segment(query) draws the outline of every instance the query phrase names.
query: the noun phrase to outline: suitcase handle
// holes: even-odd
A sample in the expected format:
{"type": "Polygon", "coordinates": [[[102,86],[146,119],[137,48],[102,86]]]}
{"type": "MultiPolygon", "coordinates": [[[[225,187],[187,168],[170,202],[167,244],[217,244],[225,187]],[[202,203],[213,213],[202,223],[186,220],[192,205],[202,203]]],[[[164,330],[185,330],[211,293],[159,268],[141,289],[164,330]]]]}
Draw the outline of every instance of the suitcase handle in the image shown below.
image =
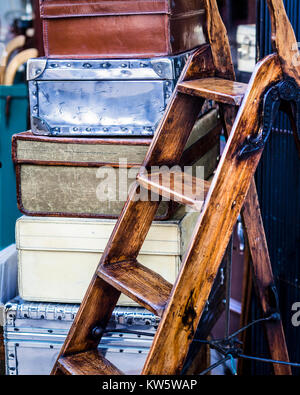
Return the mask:
{"type": "Polygon", "coordinates": [[[4,76],[4,85],[8,86],[13,84],[16,73],[20,66],[28,61],[29,59],[34,58],[38,56],[38,50],[33,48],[31,48],[20,52],[13,58],[7,67],[4,76]]]}

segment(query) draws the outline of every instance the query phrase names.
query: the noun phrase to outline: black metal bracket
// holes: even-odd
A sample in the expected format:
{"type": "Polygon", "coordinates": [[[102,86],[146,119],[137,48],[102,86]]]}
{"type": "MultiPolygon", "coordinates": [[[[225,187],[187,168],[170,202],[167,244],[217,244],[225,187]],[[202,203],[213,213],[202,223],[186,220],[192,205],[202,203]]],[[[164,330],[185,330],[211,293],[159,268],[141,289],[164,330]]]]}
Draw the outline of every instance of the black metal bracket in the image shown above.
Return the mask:
{"type": "Polygon", "coordinates": [[[237,157],[241,160],[246,159],[253,154],[263,149],[269,137],[277,115],[281,107],[284,111],[286,105],[293,106],[293,115],[295,119],[295,123],[297,130],[297,137],[300,142],[300,89],[295,80],[290,78],[284,80],[269,88],[264,97],[263,103],[262,126],[259,131],[259,132],[253,135],[249,135],[243,145],[237,157]]]}

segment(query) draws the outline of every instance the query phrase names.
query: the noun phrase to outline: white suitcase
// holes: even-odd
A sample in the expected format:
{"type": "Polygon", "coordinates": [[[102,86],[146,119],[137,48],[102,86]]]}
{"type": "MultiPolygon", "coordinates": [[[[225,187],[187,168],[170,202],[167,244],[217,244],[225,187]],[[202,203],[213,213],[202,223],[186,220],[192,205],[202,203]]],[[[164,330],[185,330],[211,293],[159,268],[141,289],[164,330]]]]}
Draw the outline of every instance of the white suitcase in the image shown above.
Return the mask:
{"type": "MultiPolygon", "coordinates": [[[[41,301],[65,303],[80,303],[95,271],[116,221],[112,220],[65,218],[30,217],[23,216],[16,222],[16,240],[19,261],[18,272],[19,294],[26,301],[41,301]]],[[[200,213],[190,212],[181,220],[173,221],[155,222],[151,227],[138,258],[139,262],[157,272],[170,282],[174,283],[179,270],[182,256],[187,244],[187,240],[200,213]]],[[[137,304],[130,299],[121,294],[118,304],[128,306],[137,304]]]]}

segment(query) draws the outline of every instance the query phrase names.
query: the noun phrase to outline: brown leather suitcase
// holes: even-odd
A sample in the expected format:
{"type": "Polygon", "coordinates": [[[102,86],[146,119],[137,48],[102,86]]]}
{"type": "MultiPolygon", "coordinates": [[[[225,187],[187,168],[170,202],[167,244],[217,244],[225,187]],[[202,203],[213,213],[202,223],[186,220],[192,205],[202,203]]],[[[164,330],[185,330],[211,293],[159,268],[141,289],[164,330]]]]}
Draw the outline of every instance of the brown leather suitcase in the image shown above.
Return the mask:
{"type": "Polygon", "coordinates": [[[45,55],[51,58],[87,58],[149,57],[171,55],[190,50],[206,42],[202,30],[205,14],[203,0],[67,0],[40,0],[40,8],[43,25],[43,32],[45,55]]]}

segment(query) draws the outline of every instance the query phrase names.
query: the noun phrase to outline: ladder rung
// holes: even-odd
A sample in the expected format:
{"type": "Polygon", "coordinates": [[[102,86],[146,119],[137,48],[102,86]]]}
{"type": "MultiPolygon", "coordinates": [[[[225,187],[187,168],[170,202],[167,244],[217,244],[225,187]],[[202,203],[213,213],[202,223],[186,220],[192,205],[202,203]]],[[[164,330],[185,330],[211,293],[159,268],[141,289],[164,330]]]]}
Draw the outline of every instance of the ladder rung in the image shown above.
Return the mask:
{"type": "Polygon", "coordinates": [[[201,211],[204,201],[210,186],[210,182],[200,179],[179,171],[170,172],[166,171],[167,172],[156,172],[149,174],[138,175],[137,179],[140,185],[145,188],[159,195],[169,199],[191,207],[197,211],[201,211]]]}
{"type": "Polygon", "coordinates": [[[90,351],[76,354],[64,357],[60,357],[58,361],[58,367],[64,374],[73,375],[122,375],[123,373],[111,363],[106,359],[103,356],[99,350],[92,350],[90,351]]]}
{"type": "Polygon", "coordinates": [[[206,99],[213,100],[217,102],[238,106],[240,105],[242,101],[248,86],[247,84],[219,78],[206,78],[204,79],[194,80],[182,82],[177,85],[177,88],[179,92],[187,94],[194,96],[199,96],[206,99]]]}
{"type": "Polygon", "coordinates": [[[158,316],[162,316],[170,295],[173,285],[166,281],[162,276],[140,264],[134,260],[129,261],[124,261],[111,264],[101,265],[98,270],[98,276],[126,295],[158,316]]]}

